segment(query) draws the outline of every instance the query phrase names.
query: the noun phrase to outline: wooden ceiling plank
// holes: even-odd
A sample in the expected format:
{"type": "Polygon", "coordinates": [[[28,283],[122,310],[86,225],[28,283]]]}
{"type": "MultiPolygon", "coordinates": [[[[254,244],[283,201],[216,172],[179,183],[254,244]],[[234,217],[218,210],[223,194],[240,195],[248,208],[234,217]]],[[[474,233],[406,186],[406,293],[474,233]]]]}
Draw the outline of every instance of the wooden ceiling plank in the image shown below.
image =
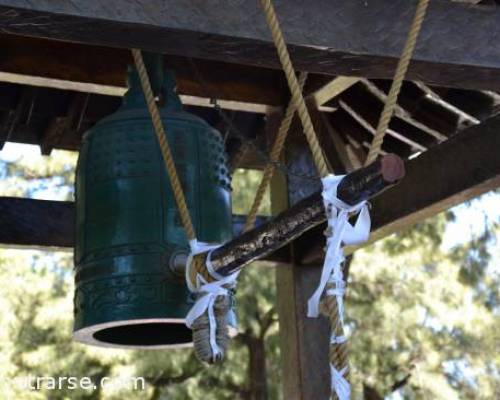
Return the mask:
{"type": "MultiPolygon", "coordinates": [[[[128,0],[87,0],[83,6],[76,2],[0,0],[0,30],[5,33],[122,48],[135,47],[151,51],[281,69],[262,12],[257,2],[238,2],[221,8],[218,0],[195,1],[191,0],[151,0],[147,2],[128,0]],[[252,22],[242,24],[243,20],[252,22]]],[[[366,2],[347,0],[316,1],[277,0],[275,5],[297,69],[324,74],[390,79],[404,43],[406,31],[413,17],[416,0],[373,0],[366,2]]],[[[413,60],[408,73],[408,79],[418,79],[430,84],[490,90],[500,90],[500,58],[500,10],[436,0],[431,2],[413,60]]]]}

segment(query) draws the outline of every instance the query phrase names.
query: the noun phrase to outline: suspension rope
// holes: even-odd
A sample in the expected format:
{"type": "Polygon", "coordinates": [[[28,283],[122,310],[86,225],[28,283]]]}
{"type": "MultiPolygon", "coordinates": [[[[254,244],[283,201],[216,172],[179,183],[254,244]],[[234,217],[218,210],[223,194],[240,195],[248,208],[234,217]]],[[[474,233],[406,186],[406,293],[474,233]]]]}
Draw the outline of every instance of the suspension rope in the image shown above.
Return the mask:
{"type": "MultiPolygon", "coordinates": [[[[260,0],[276,48],[292,94],[292,99],[297,109],[317,168],[322,178],[324,188],[323,193],[329,228],[326,233],[327,237],[327,253],[321,279],[320,285],[308,303],[308,316],[317,316],[318,301],[325,290],[326,294],[321,304],[323,312],[330,318],[331,335],[330,344],[330,361],[332,396],[340,400],[349,400],[351,393],[350,386],[348,382],[349,370],[348,364],[346,339],[344,335],[343,302],[346,283],[343,279],[343,274],[341,266],[344,260],[342,248],[342,242],[347,242],[344,232],[348,217],[349,207],[336,199],[336,194],[332,198],[332,189],[336,193],[336,185],[327,189],[324,184],[335,177],[328,176],[328,169],[325,157],[322,152],[298,82],[294,71],[286,44],[271,0],[260,0]]],[[[394,79],[371,146],[366,161],[366,166],[374,161],[380,152],[384,137],[395,108],[405,75],[415,47],[417,38],[422,25],[429,0],[419,0],[414,20],[410,29],[406,43],[396,71],[394,79]]],[[[362,203],[358,205],[358,212],[365,213],[364,224],[360,224],[358,233],[360,237],[369,234],[369,216],[366,205],[362,203]]]]}
{"type": "Polygon", "coordinates": [[[417,39],[421,29],[430,0],[419,0],[414,18],[411,26],[408,35],[402,54],[399,60],[392,84],[383,109],[377,128],[376,133],[374,137],[365,163],[367,165],[374,161],[380,153],[384,137],[386,133],[395,108],[397,104],[397,100],[411,59],[416,45],[417,39]]]}
{"type": "MultiPolygon", "coordinates": [[[[274,43],[276,48],[292,94],[292,100],[296,107],[304,129],[304,133],[306,137],[315,163],[319,173],[322,178],[327,178],[329,174],[325,156],[322,151],[307,108],[302,95],[302,91],[296,77],[285,41],[271,0],[259,0],[264,10],[266,20],[271,31],[274,43]]],[[[341,396],[347,389],[350,393],[349,383],[347,381],[347,375],[348,364],[346,347],[339,348],[336,343],[331,343],[330,350],[330,364],[332,380],[331,384],[333,395],[338,397],[341,400],[348,399],[350,395],[341,396]]],[[[335,337],[343,337],[343,324],[341,324],[341,310],[337,309],[337,301],[335,301],[334,308],[328,310],[328,314],[330,318],[331,329],[334,333],[335,337]]],[[[338,344],[346,345],[344,342],[338,344]]],[[[324,265],[323,270],[327,270],[324,265]]]]}
{"type": "MultiPolygon", "coordinates": [[[[272,149],[269,156],[270,160],[265,167],[261,181],[256,193],[253,203],[248,213],[244,231],[245,232],[253,228],[254,226],[258,211],[263,200],[267,188],[273,176],[288,134],[296,109],[294,101],[290,100],[284,116],[281,121],[272,149]]],[[[301,72],[298,79],[299,87],[301,94],[308,75],[306,72],[301,72]]]]}
{"type": "Polygon", "coordinates": [[[276,49],[291,92],[292,99],[302,123],[305,135],[309,144],[313,159],[321,177],[326,177],[329,173],[327,164],[316,134],[297,78],[290,57],[274,8],[272,4],[271,0],[259,0],[264,10],[266,19],[271,32],[276,49]]]}
{"type": "Polygon", "coordinates": [[[193,224],[189,212],[181,183],[179,179],[165,130],[163,125],[158,107],[155,100],[147,70],[145,66],[141,51],[137,49],[132,49],[132,53],[146,101],[148,109],[151,115],[154,131],[157,138],[164,161],[170,181],[173,193],[178,209],[181,221],[188,239],[191,242],[196,240],[196,236],[193,224]]]}

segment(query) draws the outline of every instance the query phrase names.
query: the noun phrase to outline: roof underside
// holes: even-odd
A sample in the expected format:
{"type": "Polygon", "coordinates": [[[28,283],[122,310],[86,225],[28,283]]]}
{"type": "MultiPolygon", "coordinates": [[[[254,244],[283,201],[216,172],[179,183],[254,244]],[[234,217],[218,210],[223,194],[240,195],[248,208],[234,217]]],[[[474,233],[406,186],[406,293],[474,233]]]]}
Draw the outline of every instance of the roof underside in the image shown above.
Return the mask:
{"type": "MultiPolygon", "coordinates": [[[[0,145],[7,141],[39,145],[45,155],[53,149],[78,150],[83,133],[100,119],[113,112],[119,107],[125,87],[126,67],[130,59],[127,51],[108,48],[1,35],[0,42],[5,51],[0,64],[0,145]]],[[[264,136],[265,112],[287,104],[288,91],[282,71],[175,56],[166,56],[166,64],[175,70],[178,77],[178,89],[188,110],[202,117],[226,135],[227,150],[231,157],[236,157],[243,143],[250,144],[239,167],[260,168],[266,163],[267,146],[264,136]],[[214,108],[214,98],[223,111],[214,108]]],[[[423,83],[406,81],[403,86],[396,111],[383,146],[383,151],[395,153],[405,158],[424,151],[446,140],[465,128],[479,123],[497,113],[500,108],[500,97],[496,92],[429,86],[423,83]]],[[[315,96],[319,99],[319,109],[344,144],[353,163],[361,163],[371,142],[390,84],[390,80],[370,80],[359,78],[339,78],[313,73],[304,92],[311,98],[315,96]]]]}

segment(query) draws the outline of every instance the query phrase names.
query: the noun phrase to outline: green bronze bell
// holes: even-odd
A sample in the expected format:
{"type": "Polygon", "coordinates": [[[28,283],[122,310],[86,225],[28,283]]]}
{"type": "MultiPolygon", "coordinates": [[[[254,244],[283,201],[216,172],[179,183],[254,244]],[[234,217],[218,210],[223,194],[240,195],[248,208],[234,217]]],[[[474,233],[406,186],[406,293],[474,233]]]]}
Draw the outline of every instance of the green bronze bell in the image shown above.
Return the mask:
{"type": "MultiPolygon", "coordinates": [[[[84,136],[77,168],[76,181],[76,224],[74,320],[74,338],[83,343],[112,347],[145,348],[160,348],[191,345],[191,330],[184,325],[184,318],[194,302],[184,282],[184,270],[189,248],[174,200],[170,184],[136,71],[129,69],[129,89],[119,110],[99,122],[84,136]]],[[[182,110],[181,102],[175,91],[173,74],[163,72],[161,59],[158,55],[153,62],[148,63],[153,89],[158,88],[154,93],[163,93],[159,101],[162,118],[199,241],[211,243],[221,243],[230,240],[232,233],[230,190],[230,179],[221,135],[201,119],[182,110]]]]}

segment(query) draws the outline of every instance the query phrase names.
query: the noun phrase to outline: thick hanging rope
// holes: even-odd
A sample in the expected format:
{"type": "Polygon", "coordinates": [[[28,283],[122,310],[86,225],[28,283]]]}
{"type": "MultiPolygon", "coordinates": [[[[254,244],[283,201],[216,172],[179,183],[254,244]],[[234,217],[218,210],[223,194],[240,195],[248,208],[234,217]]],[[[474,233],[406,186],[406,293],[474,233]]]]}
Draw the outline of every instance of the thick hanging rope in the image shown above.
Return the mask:
{"type": "MultiPolygon", "coordinates": [[[[262,179],[258,188],[252,205],[248,214],[244,230],[245,232],[253,228],[254,226],[258,211],[262,202],[267,188],[272,178],[284,146],[296,109],[294,101],[290,100],[283,118],[281,121],[272,149],[269,156],[270,160],[266,166],[263,173],[262,179]]],[[[301,94],[308,75],[306,72],[301,72],[298,79],[299,87],[301,94]]]]}
{"type": "MultiPolygon", "coordinates": [[[[326,292],[322,304],[322,309],[330,318],[331,331],[330,350],[331,385],[334,397],[340,400],[350,399],[350,386],[348,382],[348,367],[346,339],[344,335],[343,304],[346,283],[343,279],[342,264],[344,260],[342,248],[342,244],[366,240],[370,229],[370,221],[366,204],[362,203],[352,207],[340,201],[336,196],[336,187],[339,177],[328,176],[328,169],[303,98],[297,82],[286,45],[271,0],[260,0],[265,13],[267,22],[271,30],[273,39],[292,94],[292,98],[297,107],[316,165],[321,176],[324,189],[323,194],[328,221],[326,255],[319,287],[309,301],[308,308],[308,316],[317,316],[321,297],[326,292]],[[349,212],[361,212],[355,227],[348,223],[349,212]]],[[[406,71],[408,67],[425,14],[429,0],[420,0],[412,26],[402,55],[397,68],[395,77],[371,147],[366,161],[366,165],[374,161],[380,151],[384,136],[393,113],[406,71]]]]}
{"type": "Polygon", "coordinates": [[[398,97],[411,59],[416,45],[417,39],[421,29],[430,0],[419,0],[416,11],[403,51],[398,63],[391,87],[382,113],[365,164],[368,165],[376,159],[380,152],[385,135],[396,106],[398,97]]]}
{"type": "MultiPolygon", "coordinates": [[[[222,359],[226,350],[228,339],[228,330],[226,318],[231,308],[231,302],[229,288],[233,285],[237,275],[227,277],[220,281],[214,282],[209,284],[201,278],[195,275],[191,281],[188,264],[186,272],[190,289],[197,293],[197,301],[186,318],[188,324],[193,330],[193,338],[195,353],[201,361],[212,363],[222,359]]],[[[131,49],[146,101],[152,120],[153,126],[165,164],[180,217],[191,248],[191,259],[189,263],[192,270],[201,270],[205,263],[205,257],[202,255],[212,248],[197,242],[194,227],[191,219],[182,187],[177,172],[166,134],[151,86],[147,70],[144,63],[141,51],[137,49],[131,49]]]]}
{"type": "MultiPolygon", "coordinates": [[[[336,316],[343,312],[339,308],[339,296],[343,296],[345,291],[345,282],[341,281],[336,283],[330,281],[326,286],[326,293],[331,294],[324,297],[322,304],[322,312],[329,317],[332,332],[330,342],[330,356],[332,372],[332,387],[336,384],[339,389],[337,396],[340,400],[342,393],[349,395],[345,383],[349,380],[349,375],[347,353],[347,340],[344,335],[343,323],[336,316]]],[[[381,149],[382,144],[396,105],[398,96],[407,71],[426,12],[429,0],[420,0],[400,59],[397,67],[392,85],[381,115],[376,132],[365,163],[367,165],[375,161],[381,149]]]]}
{"type": "Polygon", "coordinates": [[[274,8],[272,4],[271,0],[259,0],[264,10],[266,19],[271,32],[276,49],[291,92],[292,99],[302,123],[305,135],[309,144],[313,159],[321,177],[329,175],[328,167],[316,134],[297,78],[290,57],[274,8]]]}
{"type": "MultiPolygon", "coordinates": [[[[278,21],[271,0],[260,0],[261,4],[264,10],[267,22],[272,34],[273,40],[276,48],[292,94],[292,99],[296,107],[304,129],[304,133],[308,141],[313,158],[319,173],[323,179],[327,179],[329,175],[327,164],[316,134],[293,68],[287,47],[278,21]]],[[[333,393],[341,400],[349,399],[350,395],[350,387],[345,375],[347,374],[348,366],[346,353],[340,353],[337,348],[337,344],[332,343],[330,350],[330,364],[332,380],[331,385],[333,393]]],[[[340,325],[342,330],[343,326],[340,323],[341,314],[342,310],[333,310],[328,310],[331,318],[331,327],[332,331],[337,332],[337,327],[340,325]]],[[[332,260],[325,259],[325,264],[322,271],[327,271],[327,261],[332,266],[332,260]]],[[[319,293],[318,300],[323,293],[324,287],[319,289],[319,293]]],[[[337,251],[340,251],[340,239],[337,251]]],[[[328,248],[332,248],[330,244],[327,240],[328,248]]],[[[343,336],[343,334],[335,335],[335,337],[343,336]]],[[[325,208],[327,212],[327,205],[325,201],[325,208]]]]}

